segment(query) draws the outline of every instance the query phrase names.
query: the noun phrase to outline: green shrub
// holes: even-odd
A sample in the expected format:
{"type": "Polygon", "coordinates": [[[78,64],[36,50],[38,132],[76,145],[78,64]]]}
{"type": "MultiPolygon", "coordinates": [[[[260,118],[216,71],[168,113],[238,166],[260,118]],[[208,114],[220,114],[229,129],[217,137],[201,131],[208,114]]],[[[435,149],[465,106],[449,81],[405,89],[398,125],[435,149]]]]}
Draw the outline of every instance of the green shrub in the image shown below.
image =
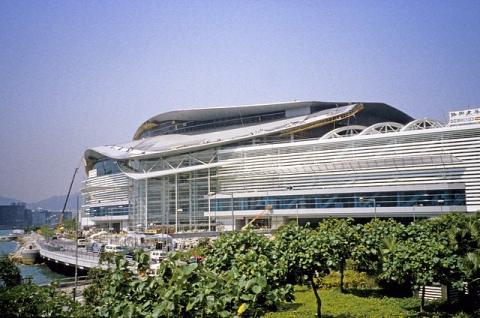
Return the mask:
{"type": "Polygon", "coordinates": [[[92,315],[85,308],[74,302],[72,298],[63,293],[56,290],[55,286],[50,286],[44,287],[28,284],[25,284],[10,288],[0,289],[0,305],[2,317],[91,317],[92,315]]]}
{"type": "Polygon", "coordinates": [[[4,256],[0,258],[0,287],[4,286],[5,287],[13,287],[21,284],[22,280],[21,275],[19,270],[12,260],[8,256],[4,256]]]}
{"type": "Polygon", "coordinates": [[[287,281],[287,268],[283,262],[277,260],[273,242],[262,235],[258,235],[252,231],[243,231],[222,235],[214,241],[206,254],[205,267],[226,281],[228,294],[234,297],[234,302],[245,316],[257,316],[263,314],[267,309],[272,311],[280,302],[293,300],[293,287],[287,281]]]}

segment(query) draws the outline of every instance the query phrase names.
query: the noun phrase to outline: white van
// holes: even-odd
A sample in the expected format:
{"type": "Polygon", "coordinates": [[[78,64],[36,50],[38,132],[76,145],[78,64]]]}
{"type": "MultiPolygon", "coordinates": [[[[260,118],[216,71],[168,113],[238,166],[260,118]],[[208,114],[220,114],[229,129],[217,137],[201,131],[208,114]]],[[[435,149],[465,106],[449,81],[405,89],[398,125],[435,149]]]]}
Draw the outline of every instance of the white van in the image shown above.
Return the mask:
{"type": "Polygon", "coordinates": [[[106,244],[104,250],[105,252],[114,253],[118,253],[125,254],[126,252],[125,248],[123,246],[112,244],[106,244]]]}
{"type": "Polygon", "coordinates": [[[86,246],[86,239],[81,238],[77,240],[77,246],[80,248],[85,248],[86,246]]]}

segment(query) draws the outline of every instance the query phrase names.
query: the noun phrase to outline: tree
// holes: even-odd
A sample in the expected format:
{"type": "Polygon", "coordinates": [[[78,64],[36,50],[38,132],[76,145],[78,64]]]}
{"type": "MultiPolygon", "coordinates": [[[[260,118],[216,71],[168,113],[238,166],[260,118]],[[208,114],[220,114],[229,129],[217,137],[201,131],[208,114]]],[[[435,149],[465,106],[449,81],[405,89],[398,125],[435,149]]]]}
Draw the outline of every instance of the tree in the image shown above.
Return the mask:
{"type": "Polygon", "coordinates": [[[205,266],[227,281],[232,288],[228,293],[235,296],[235,300],[238,305],[245,309],[244,314],[253,316],[262,314],[267,309],[275,309],[279,302],[293,300],[293,288],[286,279],[287,272],[284,264],[277,259],[272,241],[262,235],[258,235],[250,230],[238,232],[234,232],[223,235],[213,242],[210,249],[206,254],[205,266]]]}
{"type": "Polygon", "coordinates": [[[317,278],[322,277],[328,274],[329,270],[327,263],[328,257],[328,252],[323,240],[320,239],[317,231],[307,228],[302,228],[292,223],[280,228],[275,234],[275,250],[278,256],[278,263],[283,263],[287,270],[287,277],[290,283],[306,283],[310,285],[315,295],[317,306],[317,316],[321,318],[321,310],[322,302],[318,291],[319,287],[317,278]]]}
{"type": "Polygon", "coordinates": [[[392,240],[389,245],[383,252],[383,271],[382,276],[387,279],[398,282],[406,282],[411,284],[415,290],[421,289],[421,305],[420,310],[423,311],[425,302],[425,285],[431,284],[437,282],[448,284],[458,272],[459,264],[459,259],[453,252],[449,245],[448,238],[444,235],[440,235],[435,229],[434,223],[431,223],[427,220],[422,222],[412,223],[406,228],[406,238],[403,240],[392,240]]]}
{"type": "Polygon", "coordinates": [[[356,270],[372,275],[380,275],[382,271],[382,251],[384,247],[385,240],[397,240],[401,239],[404,232],[404,226],[401,224],[391,219],[387,220],[374,219],[359,228],[359,238],[357,243],[354,247],[352,252],[353,264],[356,270]]]}
{"type": "MultiPolygon", "coordinates": [[[[468,217],[457,217],[457,221],[455,225],[450,228],[450,236],[451,242],[456,254],[460,257],[461,261],[460,269],[462,273],[463,279],[468,283],[469,295],[477,295],[480,288],[480,212],[475,215],[468,217]]],[[[475,296],[472,298],[475,302],[475,296]]]]}
{"type": "Polygon", "coordinates": [[[0,285],[8,288],[16,286],[22,284],[22,278],[20,272],[18,268],[12,260],[8,256],[4,256],[0,258],[0,285]]]}
{"type": "Polygon", "coordinates": [[[64,219],[63,224],[64,232],[67,238],[71,239],[75,239],[76,235],[75,234],[77,230],[76,219],[74,218],[70,218],[72,219],[64,219]]]}
{"type": "Polygon", "coordinates": [[[272,246],[272,242],[264,236],[258,235],[250,229],[246,231],[236,232],[230,232],[219,236],[211,245],[205,255],[207,259],[205,263],[207,267],[216,271],[219,272],[227,270],[233,267],[237,261],[237,257],[243,255],[249,251],[253,252],[257,255],[265,255],[269,257],[273,256],[272,246]]]}
{"type": "Polygon", "coordinates": [[[51,229],[49,225],[45,224],[40,227],[40,233],[47,241],[51,239],[51,238],[55,233],[56,232],[52,229],[51,229]]]}
{"type": "Polygon", "coordinates": [[[327,266],[331,269],[340,271],[340,291],[344,293],[344,273],[347,260],[350,259],[359,239],[359,232],[360,226],[355,226],[353,223],[353,219],[349,218],[336,219],[334,218],[329,218],[320,223],[318,230],[317,228],[319,238],[323,241],[322,245],[326,247],[327,257],[327,266]]]}

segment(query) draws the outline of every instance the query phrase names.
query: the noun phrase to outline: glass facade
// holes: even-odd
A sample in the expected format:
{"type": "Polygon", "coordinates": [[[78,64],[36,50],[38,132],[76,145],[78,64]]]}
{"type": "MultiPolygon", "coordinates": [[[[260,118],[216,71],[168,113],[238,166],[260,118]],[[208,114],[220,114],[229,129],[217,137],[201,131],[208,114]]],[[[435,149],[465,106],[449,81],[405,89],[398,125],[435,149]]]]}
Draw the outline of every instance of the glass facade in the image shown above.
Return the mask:
{"type": "Polygon", "coordinates": [[[86,215],[91,217],[112,216],[124,215],[128,215],[130,207],[129,205],[120,205],[116,206],[110,206],[94,207],[86,208],[85,211],[86,215]]]}
{"type": "Polygon", "coordinates": [[[116,162],[110,159],[106,160],[103,160],[96,163],[95,162],[94,168],[97,172],[97,176],[100,176],[113,174],[121,172],[116,162]]]}
{"type": "Polygon", "coordinates": [[[145,131],[141,134],[139,139],[161,135],[186,133],[194,131],[198,131],[223,127],[252,124],[275,120],[285,118],[285,111],[280,111],[248,116],[238,116],[227,118],[218,119],[203,121],[171,121],[159,123],[154,127],[145,131]]]}
{"type": "MultiPolygon", "coordinates": [[[[374,198],[377,207],[401,207],[424,206],[463,206],[466,204],[465,199],[465,193],[464,189],[449,189],[446,190],[408,191],[388,192],[332,194],[321,194],[303,195],[281,196],[233,198],[234,204],[234,210],[264,210],[266,206],[271,205],[273,209],[315,209],[338,208],[359,208],[372,207],[374,198]]],[[[212,211],[227,211],[231,210],[231,198],[213,199],[211,205],[212,211]]]]}
{"type": "Polygon", "coordinates": [[[208,227],[208,217],[205,217],[205,213],[208,212],[208,193],[216,190],[216,177],[212,176],[217,173],[213,167],[210,171],[212,175],[209,183],[209,173],[208,169],[182,173],[144,180],[138,180],[134,182],[134,186],[130,200],[133,207],[129,217],[129,227],[133,229],[145,225],[149,226],[158,225],[173,226],[177,225],[179,230],[189,230],[195,228],[204,228],[208,227]]]}

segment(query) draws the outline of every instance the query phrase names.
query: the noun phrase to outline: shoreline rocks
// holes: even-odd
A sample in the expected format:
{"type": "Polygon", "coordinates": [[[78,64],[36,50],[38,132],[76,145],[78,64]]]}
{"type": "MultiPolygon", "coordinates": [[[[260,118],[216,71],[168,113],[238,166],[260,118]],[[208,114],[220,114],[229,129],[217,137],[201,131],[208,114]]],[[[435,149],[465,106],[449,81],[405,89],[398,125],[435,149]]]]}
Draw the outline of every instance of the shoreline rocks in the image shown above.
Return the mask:
{"type": "Polygon", "coordinates": [[[34,234],[30,234],[18,238],[19,244],[20,246],[13,252],[9,256],[11,260],[17,263],[28,265],[33,265],[39,262],[40,256],[39,250],[35,243],[35,239],[34,234]]]}

